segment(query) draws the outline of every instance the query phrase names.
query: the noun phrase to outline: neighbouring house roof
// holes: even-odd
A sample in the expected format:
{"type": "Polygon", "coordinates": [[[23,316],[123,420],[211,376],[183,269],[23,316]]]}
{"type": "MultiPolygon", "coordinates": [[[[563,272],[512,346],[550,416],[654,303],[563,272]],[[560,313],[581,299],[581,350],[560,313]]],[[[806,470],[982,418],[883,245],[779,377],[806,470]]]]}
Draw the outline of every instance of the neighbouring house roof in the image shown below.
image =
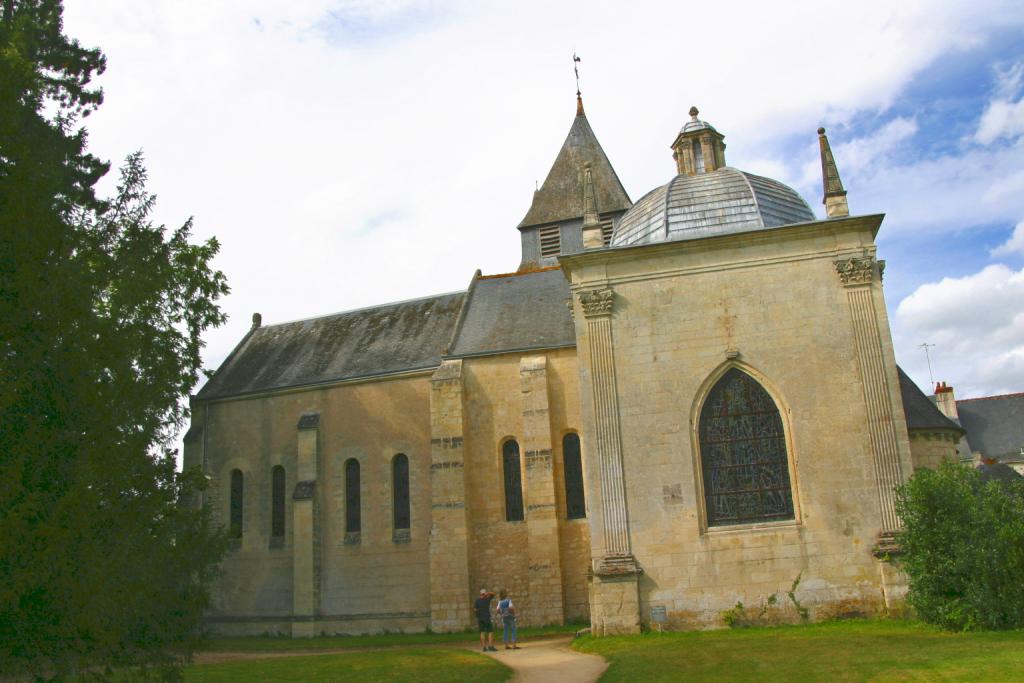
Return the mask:
{"type": "Polygon", "coordinates": [[[967,432],[972,449],[988,457],[998,458],[1002,460],[1017,460],[1024,459],[1020,450],[1024,447],[1024,393],[1011,394],[972,399],[963,399],[956,402],[960,422],[967,432]]]}
{"type": "MultiPolygon", "coordinates": [[[[900,388],[908,430],[952,430],[964,434],[964,429],[942,413],[937,407],[906,374],[902,369],[897,366],[900,388]]],[[[970,437],[973,443],[973,433],[970,437]]]]}
{"type": "Polygon", "coordinates": [[[1018,481],[1021,481],[1024,477],[1011,467],[1005,464],[997,462],[991,464],[980,462],[975,467],[980,473],[983,481],[989,481],[994,480],[1006,483],[1018,481]]]}
{"type": "Polygon", "coordinates": [[[334,314],[321,317],[255,328],[248,334],[196,396],[204,400],[436,367],[449,340],[465,297],[464,291],[334,314]]]}
{"type": "Polygon", "coordinates": [[[584,212],[583,199],[583,172],[588,165],[591,170],[597,211],[603,214],[630,208],[632,203],[590,126],[582,107],[582,103],[578,101],[577,113],[569,132],[542,186],[535,192],[531,206],[520,224],[520,228],[582,217],[584,212]]]}
{"type": "Polygon", "coordinates": [[[567,303],[571,295],[568,283],[559,266],[546,269],[514,274],[478,277],[471,286],[462,320],[451,345],[450,356],[459,356],[490,354],[516,350],[540,349],[575,345],[575,331],[567,303]]]}

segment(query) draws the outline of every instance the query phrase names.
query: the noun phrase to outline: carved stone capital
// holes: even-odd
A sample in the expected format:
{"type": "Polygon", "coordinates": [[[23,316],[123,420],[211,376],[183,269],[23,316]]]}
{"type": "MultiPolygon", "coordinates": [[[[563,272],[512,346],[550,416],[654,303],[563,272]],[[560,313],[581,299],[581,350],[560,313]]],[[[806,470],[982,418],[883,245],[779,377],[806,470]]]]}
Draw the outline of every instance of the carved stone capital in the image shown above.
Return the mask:
{"type": "Polygon", "coordinates": [[[614,292],[610,289],[582,291],[578,295],[585,317],[589,318],[604,315],[610,315],[612,309],[614,298],[614,292]]]}
{"type": "Polygon", "coordinates": [[[869,284],[873,281],[875,269],[876,261],[873,257],[853,257],[855,258],[839,259],[834,262],[835,268],[841,282],[844,286],[852,286],[856,285],[869,284]]]}

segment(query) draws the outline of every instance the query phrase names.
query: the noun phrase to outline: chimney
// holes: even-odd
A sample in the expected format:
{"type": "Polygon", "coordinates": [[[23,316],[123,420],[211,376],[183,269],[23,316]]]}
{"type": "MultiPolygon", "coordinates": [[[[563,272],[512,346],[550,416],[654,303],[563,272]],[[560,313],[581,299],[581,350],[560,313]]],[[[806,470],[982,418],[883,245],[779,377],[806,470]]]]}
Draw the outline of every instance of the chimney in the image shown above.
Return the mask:
{"type": "Polygon", "coordinates": [[[934,393],[936,404],[939,409],[944,415],[952,420],[959,422],[958,413],[953,388],[943,381],[936,383],[934,393]]]}

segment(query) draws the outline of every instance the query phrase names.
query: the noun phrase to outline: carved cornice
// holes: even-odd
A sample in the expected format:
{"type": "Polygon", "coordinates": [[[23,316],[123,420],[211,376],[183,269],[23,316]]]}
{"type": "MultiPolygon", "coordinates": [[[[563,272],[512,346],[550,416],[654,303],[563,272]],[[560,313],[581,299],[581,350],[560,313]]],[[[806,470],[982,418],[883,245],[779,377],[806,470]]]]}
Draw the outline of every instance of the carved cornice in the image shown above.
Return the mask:
{"type": "Polygon", "coordinates": [[[592,290],[581,292],[578,295],[585,317],[589,318],[599,316],[611,314],[614,298],[614,294],[613,290],[606,288],[607,289],[592,290]]]}
{"type": "Polygon", "coordinates": [[[875,269],[876,261],[873,257],[853,257],[855,258],[839,259],[834,262],[835,268],[841,282],[844,286],[852,286],[865,284],[869,284],[873,281],[875,269]]]}

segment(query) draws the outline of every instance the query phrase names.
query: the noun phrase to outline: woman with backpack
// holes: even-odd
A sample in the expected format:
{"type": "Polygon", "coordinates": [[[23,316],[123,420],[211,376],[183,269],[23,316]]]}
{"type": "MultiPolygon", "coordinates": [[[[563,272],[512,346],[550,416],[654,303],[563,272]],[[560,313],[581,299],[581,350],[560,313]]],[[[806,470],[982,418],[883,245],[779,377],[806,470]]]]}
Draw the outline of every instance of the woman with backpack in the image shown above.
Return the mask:
{"type": "Polygon", "coordinates": [[[505,649],[519,649],[517,644],[516,621],[516,617],[515,608],[507,591],[503,589],[500,592],[500,597],[497,609],[502,621],[503,629],[503,640],[505,649]]]}

